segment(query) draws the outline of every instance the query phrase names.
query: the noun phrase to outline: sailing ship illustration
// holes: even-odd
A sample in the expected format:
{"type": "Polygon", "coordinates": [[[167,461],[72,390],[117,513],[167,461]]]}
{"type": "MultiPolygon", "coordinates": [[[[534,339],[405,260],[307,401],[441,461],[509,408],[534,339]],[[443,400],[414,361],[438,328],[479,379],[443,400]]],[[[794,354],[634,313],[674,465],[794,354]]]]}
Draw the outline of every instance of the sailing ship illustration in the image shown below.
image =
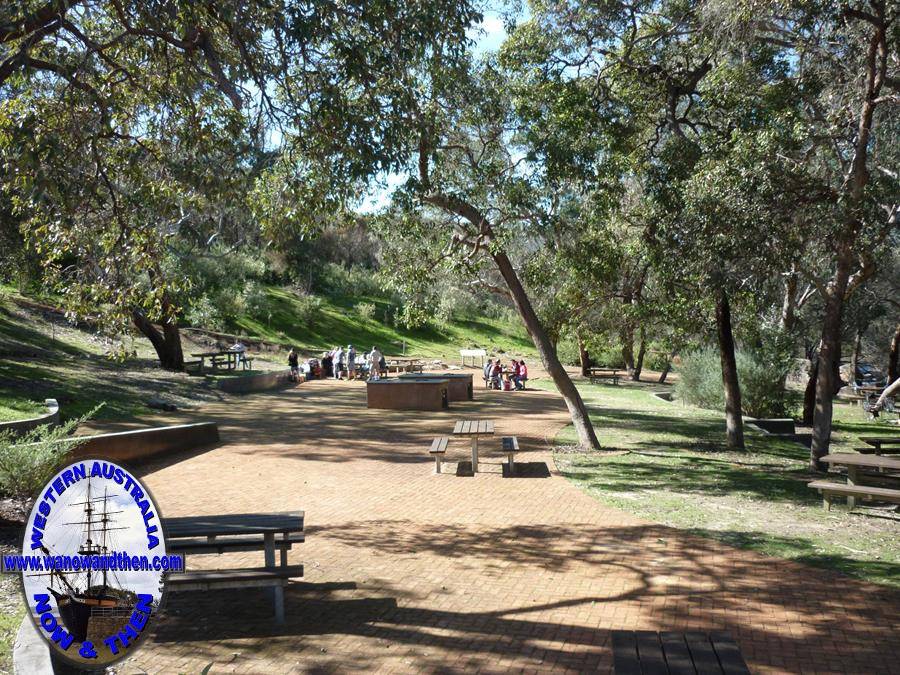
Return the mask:
{"type": "MultiPolygon", "coordinates": [[[[54,570],[29,576],[50,576],[50,584],[47,588],[55,599],[61,620],[76,642],[84,642],[87,638],[89,624],[92,617],[127,618],[135,607],[137,596],[133,591],[122,588],[115,571],[108,571],[105,566],[99,571],[90,569],[79,571],[54,570]]],[[[83,527],[76,552],[82,556],[106,556],[110,550],[109,532],[128,528],[113,526],[111,516],[122,511],[108,511],[108,502],[111,497],[105,488],[103,496],[92,497],[90,479],[88,479],[85,501],[73,503],[69,506],[83,506],[84,520],[63,524],[83,527]]],[[[57,555],[43,544],[41,548],[45,555],[57,555]]]]}

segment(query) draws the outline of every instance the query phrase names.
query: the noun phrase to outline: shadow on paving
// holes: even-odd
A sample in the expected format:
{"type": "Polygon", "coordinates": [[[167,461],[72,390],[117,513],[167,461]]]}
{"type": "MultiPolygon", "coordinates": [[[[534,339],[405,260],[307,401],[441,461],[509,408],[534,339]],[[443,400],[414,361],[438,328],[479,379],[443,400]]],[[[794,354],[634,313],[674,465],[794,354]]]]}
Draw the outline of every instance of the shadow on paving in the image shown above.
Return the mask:
{"type": "MultiPolygon", "coordinates": [[[[900,591],[849,580],[843,576],[755,555],[738,555],[725,545],[658,525],[601,527],[579,524],[520,526],[497,528],[445,526],[437,538],[432,528],[403,521],[373,521],[309,529],[309,541],[325,537],[349,546],[400,556],[428,553],[449,560],[479,558],[489,563],[482,574],[485,586],[536,566],[545,570],[545,583],[533,589],[532,601],[493,611],[465,611],[419,606],[426,600],[409,596],[388,584],[343,591],[294,582],[286,591],[287,623],[279,627],[272,622],[270,597],[262,591],[199,593],[174,596],[154,632],[157,643],[190,641],[200,655],[208,643],[258,637],[293,638],[290,650],[301,653],[307,640],[323,635],[362,636],[418,649],[433,648],[446,653],[464,654],[472,665],[489,665],[499,654],[523,657],[539,652],[549,662],[590,670],[610,666],[609,631],[621,628],[648,630],[725,630],[732,633],[750,664],[791,668],[802,662],[823,670],[836,658],[845,664],[848,653],[861,672],[896,672],[900,655],[900,591]],[[554,588],[554,575],[574,569],[599,581],[611,581],[590,595],[573,590],[570,597],[551,602],[537,602],[554,588]],[[640,605],[642,621],[617,626],[623,607],[640,605]],[[780,624],[788,619],[803,628],[787,633],[780,624]],[[555,619],[560,609],[583,621],[555,619]],[[833,600],[836,593],[842,595],[839,607],[833,600]]],[[[372,668],[377,658],[360,643],[348,651],[335,657],[341,667],[350,667],[356,659],[372,668]]],[[[430,662],[417,652],[415,668],[428,668],[430,662]]]]}
{"type": "MultiPolygon", "coordinates": [[[[404,464],[433,463],[426,451],[435,434],[450,434],[457,419],[493,419],[497,426],[497,435],[481,439],[485,450],[499,453],[499,437],[505,432],[514,432],[515,417],[559,411],[564,408],[559,398],[542,392],[522,392],[476,396],[476,401],[454,402],[449,410],[427,411],[383,410],[366,408],[366,388],[361,384],[336,384],[313,381],[292,390],[260,393],[247,398],[245,407],[240,397],[225,407],[210,408],[181,421],[218,421],[223,444],[248,446],[237,451],[252,455],[269,454],[282,458],[341,463],[369,460],[404,464]],[[231,406],[242,407],[240,415],[228,415],[231,406]],[[505,418],[511,419],[508,430],[503,429],[505,418]],[[310,449],[310,439],[315,439],[315,449],[310,449]]],[[[463,456],[469,446],[469,438],[452,438],[451,443],[463,456]]],[[[154,464],[148,470],[156,470],[166,463],[154,464]]],[[[524,451],[537,449],[525,443],[524,451]]]]}

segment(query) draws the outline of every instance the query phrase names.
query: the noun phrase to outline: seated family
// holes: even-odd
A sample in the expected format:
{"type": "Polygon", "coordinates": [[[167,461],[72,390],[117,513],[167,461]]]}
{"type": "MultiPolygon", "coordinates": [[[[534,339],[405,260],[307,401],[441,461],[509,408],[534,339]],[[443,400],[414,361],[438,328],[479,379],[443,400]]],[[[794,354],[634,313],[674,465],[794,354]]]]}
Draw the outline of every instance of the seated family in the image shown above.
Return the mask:
{"type": "Polygon", "coordinates": [[[525,390],[525,382],[528,380],[528,371],[524,360],[518,360],[513,359],[508,367],[503,366],[499,358],[492,360],[488,360],[483,371],[483,377],[488,387],[493,389],[512,390],[525,390]]]}

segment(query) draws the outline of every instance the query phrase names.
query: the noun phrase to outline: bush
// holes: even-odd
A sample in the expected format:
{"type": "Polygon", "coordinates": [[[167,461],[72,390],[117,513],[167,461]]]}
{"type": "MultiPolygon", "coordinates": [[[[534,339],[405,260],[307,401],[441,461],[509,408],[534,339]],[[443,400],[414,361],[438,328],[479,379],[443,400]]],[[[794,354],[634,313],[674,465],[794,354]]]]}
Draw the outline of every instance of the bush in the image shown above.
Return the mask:
{"type": "Polygon", "coordinates": [[[99,405],[82,417],[74,419],[55,427],[43,425],[19,437],[9,431],[0,433],[0,498],[26,499],[34,496],[64,463],[68,454],[79,445],[77,438],[70,435],[82,423],[97,412],[99,405]]]}
{"type": "Polygon", "coordinates": [[[355,309],[357,313],[363,320],[373,320],[377,309],[375,303],[365,302],[356,304],[355,309]]]}
{"type": "MultiPolygon", "coordinates": [[[[741,388],[742,412],[748,416],[761,418],[786,416],[791,413],[795,403],[794,397],[784,388],[784,376],[786,372],[780,363],[767,358],[764,350],[737,350],[736,355],[739,382],[741,388]]],[[[679,370],[679,381],[676,387],[676,394],[687,402],[707,409],[720,410],[724,409],[724,393],[719,352],[715,347],[706,347],[686,355],[679,370]]]]}
{"type": "Polygon", "coordinates": [[[301,325],[307,328],[312,328],[322,309],[322,300],[317,295],[297,294],[295,303],[296,321],[301,325]]]}
{"type": "Polygon", "coordinates": [[[558,341],[556,348],[557,356],[562,364],[568,366],[580,366],[580,358],[577,343],[573,338],[566,337],[558,341]]]}
{"type": "Polygon", "coordinates": [[[185,318],[189,325],[193,327],[202,328],[213,330],[224,330],[224,322],[218,308],[207,295],[204,294],[192,303],[185,313],[185,318]]]}
{"type": "Polygon", "coordinates": [[[257,317],[265,316],[268,309],[269,302],[265,287],[261,284],[255,281],[247,281],[241,295],[243,305],[246,311],[250,314],[257,317]]]}

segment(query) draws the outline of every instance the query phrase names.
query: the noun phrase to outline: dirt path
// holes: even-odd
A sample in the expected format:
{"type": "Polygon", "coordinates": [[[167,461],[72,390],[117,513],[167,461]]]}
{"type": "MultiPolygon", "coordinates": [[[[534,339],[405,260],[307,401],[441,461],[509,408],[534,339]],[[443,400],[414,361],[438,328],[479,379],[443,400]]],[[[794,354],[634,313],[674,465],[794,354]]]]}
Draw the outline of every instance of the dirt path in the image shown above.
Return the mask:
{"type": "MultiPolygon", "coordinates": [[[[291,551],[290,562],[305,564],[305,578],[286,593],[287,624],[279,628],[270,621],[271,603],[263,590],[170,596],[167,616],[122,672],[198,672],[213,662],[212,672],[272,673],[351,670],[416,671],[537,669],[611,670],[610,629],[730,630],[754,672],[900,672],[900,593],[799,565],[764,557],[647,522],[601,505],[553,472],[548,442],[569,419],[558,395],[536,391],[509,394],[477,390],[477,400],[437,413],[367,410],[363,384],[315,382],[293,389],[205,407],[201,417],[221,423],[222,447],[144,468],[145,478],[166,516],[299,509],[306,511],[307,542],[291,551]],[[478,476],[434,475],[426,449],[432,436],[449,432],[456,418],[495,419],[497,434],[517,434],[529,465],[526,478],[502,478],[499,453],[484,454],[478,476]]],[[[188,558],[190,567],[262,564],[262,553],[188,558]]],[[[448,459],[466,459],[469,446],[456,440],[448,459]]]]}

